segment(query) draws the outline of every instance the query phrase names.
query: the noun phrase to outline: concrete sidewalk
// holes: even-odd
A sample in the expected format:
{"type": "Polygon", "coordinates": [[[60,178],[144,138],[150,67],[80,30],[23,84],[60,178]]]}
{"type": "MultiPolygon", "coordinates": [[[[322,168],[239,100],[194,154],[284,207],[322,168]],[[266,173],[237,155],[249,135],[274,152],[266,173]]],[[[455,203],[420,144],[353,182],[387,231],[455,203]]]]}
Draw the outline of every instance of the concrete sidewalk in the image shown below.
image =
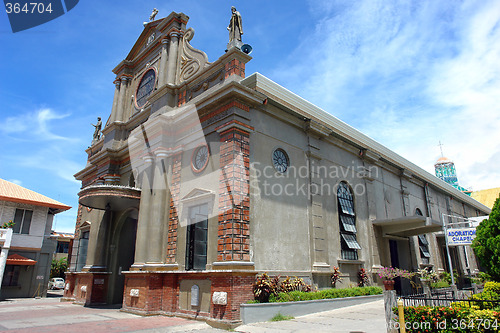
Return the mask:
{"type": "MultiPolygon", "coordinates": [[[[66,333],[70,331],[75,332],[131,332],[150,333],[171,332],[222,333],[227,331],[214,328],[204,322],[173,317],[161,316],[154,316],[144,317],[122,312],[116,307],[89,308],[67,302],[59,302],[60,298],[44,298],[40,299],[17,299],[0,302],[0,332],[35,332],[66,333]]],[[[316,332],[386,332],[383,299],[372,302],[303,316],[288,321],[253,323],[237,327],[234,331],[238,332],[255,333],[316,332]]]]}
{"type": "Polygon", "coordinates": [[[60,298],[43,298],[41,299],[21,299],[9,300],[0,302],[0,332],[24,332],[28,333],[37,332],[63,333],[72,332],[185,332],[221,333],[226,331],[213,328],[204,322],[173,317],[161,316],[155,316],[145,317],[123,312],[114,307],[89,308],[67,302],[60,302],[60,298]]]}
{"type": "Polygon", "coordinates": [[[249,333],[281,333],[290,332],[303,333],[317,332],[341,333],[352,332],[381,333],[386,332],[386,328],[384,306],[384,300],[379,300],[372,302],[324,312],[297,317],[291,320],[275,322],[265,322],[248,324],[237,327],[234,331],[249,333]]]}

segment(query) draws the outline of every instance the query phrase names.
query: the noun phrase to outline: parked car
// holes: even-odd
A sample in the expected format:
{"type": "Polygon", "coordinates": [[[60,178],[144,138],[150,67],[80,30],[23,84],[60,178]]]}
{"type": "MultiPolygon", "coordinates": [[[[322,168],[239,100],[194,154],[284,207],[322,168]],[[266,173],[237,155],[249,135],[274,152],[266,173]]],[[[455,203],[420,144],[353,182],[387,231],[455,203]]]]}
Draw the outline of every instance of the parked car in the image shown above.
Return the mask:
{"type": "Polygon", "coordinates": [[[50,289],[64,289],[65,285],[65,282],[63,278],[52,278],[49,280],[48,287],[50,289]]]}

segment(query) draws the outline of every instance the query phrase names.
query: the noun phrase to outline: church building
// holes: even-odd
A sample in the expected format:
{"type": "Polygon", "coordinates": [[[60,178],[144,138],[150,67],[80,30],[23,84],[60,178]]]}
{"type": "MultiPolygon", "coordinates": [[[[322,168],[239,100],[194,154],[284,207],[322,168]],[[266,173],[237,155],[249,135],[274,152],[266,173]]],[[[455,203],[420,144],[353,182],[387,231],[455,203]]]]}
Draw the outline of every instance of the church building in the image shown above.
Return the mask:
{"type": "MultiPolygon", "coordinates": [[[[79,207],[69,271],[66,279],[65,298],[83,304],[121,304],[124,311],[145,314],[179,315],[229,322],[240,321],[239,305],[253,298],[252,287],[256,274],[266,272],[271,275],[297,276],[319,288],[331,287],[330,276],[334,266],[340,267],[344,280],[338,287],[347,287],[358,282],[357,274],[362,267],[369,272],[374,284],[381,284],[374,271],[381,266],[392,266],[412,270],[423,267],[446,270],[442,224],[443,214],[465,217],[489,215],[490,209],[331,115],[258,73],[246,75],[245,66],[251,59],[249,46],[241,42],[241,18],[234,8],[229,28],[230,40],[226,50],[215,62],[209,62],[205,53],[190,46],[195,30],[187,27],[188,16],[179,12],[148,23],[129,53],[112,71],[116,74],[114,97],[110,115],[100,132],[97,125],[86,166],[74,176],[83,184],[79,195],[79,207]]],[[[469,248],[467,266],[454,264],[460,269],[477,269],[477,264],[469,248]]],[[[461,262],[462,252],[457,252],[456,261],[461,262]]]]}

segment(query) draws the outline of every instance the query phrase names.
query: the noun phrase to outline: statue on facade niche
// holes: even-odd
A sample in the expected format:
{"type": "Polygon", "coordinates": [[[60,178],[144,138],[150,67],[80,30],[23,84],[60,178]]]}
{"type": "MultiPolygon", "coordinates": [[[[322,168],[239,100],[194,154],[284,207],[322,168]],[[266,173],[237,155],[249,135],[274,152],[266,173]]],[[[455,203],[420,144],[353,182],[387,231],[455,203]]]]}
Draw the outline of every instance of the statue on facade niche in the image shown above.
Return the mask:
{"type": "Polygon", "coordinates": [[[243,34],[242,23],[242,19],[240,14],[233,5],[231,8],[232,14],[229,25],[227,29],[229,32],[229,39],[228,50],[231,46],[235,46],[240,47],[242,44],[242,40],[241,35],[243,34]]]}
{"type": "Polygon", "coordinates": [[[154,8],[151,15],[150,16],[150,21],[154,21],[155,18],[158,13],[158,10],[155,8],[154,8]]]}
{"type": "Polygon", "coordinates": [[[95,130],[93,136],[92,144],[93,144],[100,139],[102,133],[101,130],[102,125],[101,118],[99,117],[97,118],[98,122],[97,121],[96,125],[92,124],[91,125],[95,127],[95,130]]]}

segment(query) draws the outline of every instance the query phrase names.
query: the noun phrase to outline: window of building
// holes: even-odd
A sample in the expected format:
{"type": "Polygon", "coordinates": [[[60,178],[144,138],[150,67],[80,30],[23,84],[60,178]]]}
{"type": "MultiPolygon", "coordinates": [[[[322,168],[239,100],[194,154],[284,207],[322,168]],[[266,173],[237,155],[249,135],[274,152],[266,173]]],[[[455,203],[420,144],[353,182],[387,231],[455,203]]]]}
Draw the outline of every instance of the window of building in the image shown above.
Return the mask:
{"type": "Polygon", "coordinates": [[[32,210],[16,209],[15,213],[14,222],[13,232],[16,233],[25,234],[29,234],[29,232],[31,224],[33,212],[32,210]]]}
{"type": "Polygon", "coordinates": [[[81,236],[79,240],[78,249],[76,268],[77,271],[81,271],[84,266],[85,267],[87,254],[90,231],[86,230],[88,231],[83,231],[81,232],[81,236]]]}
{"type": "Polygon", "coordinates": [[[278,172],[281,173],[285,173],[289,167],[290,163],[290,161],[288,155],[283,149],[279,148],[273,151],[272,158],[273,165],[278,172]]]}
{"type": "Polygon", "coordinates": [[[190,207],[188,225],[187,229],[186,270],[205,270],[207,262],[207,247],[208,225],[208,205],[206,204],[190,207]]]}
{"type": "Polygon", "coordinates": [[[341,247],[341,251],[342,259],[353,260],[358,260],[358,254],[357,250],[361,250],[361,247],[357,241],[356,235],[357,231],[356,226],[356,220],[353,197],[352,193],[349,187],[345,182],[340,182],[337,193],[339,216],[341,247]]]}
{"type": "Polygon", "coordinates": [[[56,253],[68,253],[69,247],[69,242],[58,242],[57,244],[56,253]]]}
{"type": "Polygon", "coordinates": [[[16,265],[6,265],[2,282],[2,286],[18,286],[18,282],[20,271],[20,267],[22,266],[16,265]]]}
{"type": "MultiPolygon", "coordinates": [[[[420,252],[423,265],[424,264],[429,264],[430,256],[429,248],[429,244],[426,235],[422,234],[423,235],[418,235],[418,239],[420,252]]],[[[418,208],[416,208],[415,213],[415,215],[419,216],[423,216],[422,211],[418,208]]]]}
{"type": "Polygon", "coordinates": [[[418,235],[419,245],[420,252],[422,261],[424,264],[428,264],[429,262],[430,255],[429,248],[429,244],[426,235],[418,235]]]}

